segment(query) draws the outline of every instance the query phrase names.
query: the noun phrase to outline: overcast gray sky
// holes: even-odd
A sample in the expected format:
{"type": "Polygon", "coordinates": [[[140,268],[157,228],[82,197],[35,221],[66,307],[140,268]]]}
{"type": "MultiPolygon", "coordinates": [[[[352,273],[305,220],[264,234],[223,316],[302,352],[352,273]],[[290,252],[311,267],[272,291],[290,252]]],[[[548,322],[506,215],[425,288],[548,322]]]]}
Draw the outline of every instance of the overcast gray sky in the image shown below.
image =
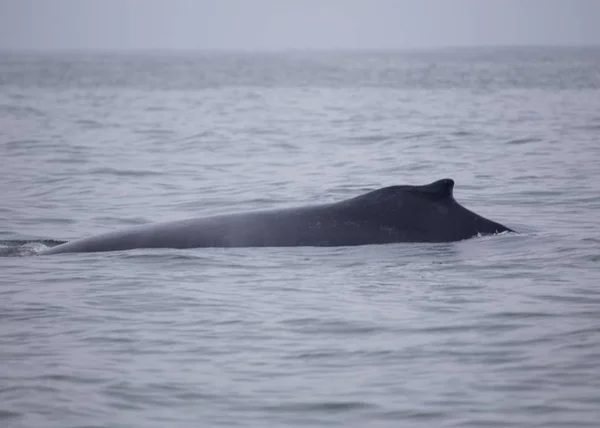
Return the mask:
{"type": "Polygon", "coordinates": [[[330,48],[403,48],[470,45],[557,44],[600,44],[600,0],[0,0],[0,49],[103,49],[246,49],[250,50],[330,48]]]}

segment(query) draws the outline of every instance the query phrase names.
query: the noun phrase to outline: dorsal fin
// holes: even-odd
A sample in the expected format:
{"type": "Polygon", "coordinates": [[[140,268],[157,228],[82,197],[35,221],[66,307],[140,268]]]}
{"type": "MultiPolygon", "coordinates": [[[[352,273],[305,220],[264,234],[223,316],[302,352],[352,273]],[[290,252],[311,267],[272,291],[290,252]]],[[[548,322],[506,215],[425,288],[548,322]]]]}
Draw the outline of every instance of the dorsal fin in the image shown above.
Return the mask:
{"type": "Polygon", "coordinates": [[[384,204],[390,202],[396,203],[399,197],[405,192],[411,193],[425,197],[437,199],[441,200],[453,197],[454,180],[448,179],[442,179],[426,185],[395,185],[377,189],[340,202],[342,204],[353,204],[360,201],[361,206],[384,204]]]}
{"type": "Polygon", "coordinates": [[[454,180],[449,178],[445,178],[447,179],[442,179],[429,184],[420,186],[415,186],[419,191],[427,194],[433,196],[437,197],[441,199],[447,198],[453,196],[454,180]]]}

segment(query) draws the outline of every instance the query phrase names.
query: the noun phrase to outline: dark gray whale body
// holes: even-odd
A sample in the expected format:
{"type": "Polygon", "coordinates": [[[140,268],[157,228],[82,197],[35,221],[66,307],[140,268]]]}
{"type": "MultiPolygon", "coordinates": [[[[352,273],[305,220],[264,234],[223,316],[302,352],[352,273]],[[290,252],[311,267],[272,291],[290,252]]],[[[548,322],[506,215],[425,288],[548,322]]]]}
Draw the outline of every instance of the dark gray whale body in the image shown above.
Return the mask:
{"type": "Polygon", "coordinates": [[[454,180],[444,179],[423,186],[401,185],[386,187],[338,202],[302,207],[222,215],[178,221],[149,224],[72,241],[41,251],[42,255],[72,252],[87,252],[114,251],[141,248],[255,247],[318,246],[348,246],[408,242],[449,242],[467,239],[478,235],[493,234],[511,230],[503,225],[487,219],[463,207],[453,197],[454,180]]]}

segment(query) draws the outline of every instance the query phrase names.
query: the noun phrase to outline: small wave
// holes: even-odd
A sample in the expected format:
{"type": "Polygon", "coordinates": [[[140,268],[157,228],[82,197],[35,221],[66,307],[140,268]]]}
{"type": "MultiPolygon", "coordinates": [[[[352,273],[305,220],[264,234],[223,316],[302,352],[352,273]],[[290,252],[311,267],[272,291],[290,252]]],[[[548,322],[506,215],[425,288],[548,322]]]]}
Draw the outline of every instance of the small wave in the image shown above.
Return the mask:
{"type": "Polygon", "coordinates": [[[24,415],[20,413],[8,410],[0,410],[0,420],[12,419],[16,419],[21,417],[26,415],[24,415]]]}
{"type": "Polygon", "coordinates": [[[538,142],[542,141],[542,139],[535,137],[531,138],[519,138],[508,141],[507,144],[514,145],[521,145],[525,144],[538,142]]]}
{"type": "Polygon", "coordinates": [[[146,135],[169,135],[175,133],[173,132],[175,131],[166,129],[155,128],[153,129],[135,129],[133,132],[137,134],[146,135]]]}
{"type": "Polygon", "coordinates": [[[591,120],[590,123],[584,125],[579,127],[579,129],[593,131],[600,130],[600,117],[598,117],[591,120]]]}
{"type": "Polygon", "coordinates": [[[4,143],[5,147],[9,150],[21,150],[34,149],[39,148],[39,144],[44,144],[40,140],[32,139],[19,139],[15,140],[9,140],[4,143]]]}
{"type": "Polygon", "coordinates": [[[98,121],[91,119],[81,119],[75,121],[75,124],[77,124],[89,129],[101,129],[106,127],[104,124],[98,121]]]}
{"type": "Polygon", "coordinates": [[[92,171],[91,170],[91,174],[112,175],[122,177],[141,177],[156,176],[164,174],[161,172],[149,170],[138,170],[122,169],[110,168],[106,167],[104,168],[98,168],[92,171]]]}
{"type": "Polygon", "coordinates": [[[68,241],[48,240],[0,240],[0,257],[18,257],[35,255],[47,248],[65,243],[68,241]]]}
{"type": "Polygon", "coordinates": [[[590,237],[584,237],[586,238],[582,238],[583,243],[584,242],[588,242],[594,244],[600,244],[600,238],[590,237]]]}
{"type": "Polygon", "coordinates": [[[177,249],[135,249],[137,250],[125,252],[121,257],[126,260],[138,260],[149,263],[172,261],[176,262],[199,261],[204,261],[211,262],[212,258],[202,253],[195,253],[185,249],[181,250],[177,249]]]}
{"type": "Polygon", "coordinates": [[[265,406],[263,408],[268,411],[313,412],[340,412],[373,408],[377,408],[376,405],[362,401],[330,401],[328,402],[304,402],[281,404],[277,405],[265,406]]]}
{"type": "Polygon", "coordinates": [[[583,260],[595,263],[600,262],[600,254],[594,254],[590,255],[586,255],[582,257],[583,259],[583,260]]]}
{"type": "Polygon", "coordinates": [[[354,137],[351,138],[352,141],[355,141],[367,143],[373,143],[382,142],[386,141],[390,139],[390,135],[380,134],[368,134],[366,135],[361,135],[354,137]]]}
{"type": "Polygon", "coordinates": [[[460,131],[455,131],[451,133],[452,136],[461,137],[475,135],[471,132],[463,130],[458,130],[460,131]]]}
{"type": "Polygon", "coordinates": [[[30,116],[44,117],[44,113],[40,110],[30,106],[18,106],[12,105],[0,104],[0,113],[4,113],[12,115],[20,118],[30,116]]]}
{"type": "Polygon", "coordinates": [[[169,109],[163,106],[149,106],[144,109],[147,111],[151,111],[149,112],[158,111],[168,111],[169,109]]]}
{"type": "Polygon", "coordinates": [[[435,133],[431,131],[424,131],[420,132],[411,132],[404,135],[403,138],[409,140],[419,140],[426,139],[435,135],[435,133]]]}
{"type": "Polygon", "coordinates": [[[358,335],[370,335],[370,334],[382,332],[384,328],[372,325],[357,323],[334,319],[328,320],[309,318],[302,318],[298,319],[289,319],[283,320],[283,323],[295,331],[313,334],[314,333],[335,334],[358,335]]]}

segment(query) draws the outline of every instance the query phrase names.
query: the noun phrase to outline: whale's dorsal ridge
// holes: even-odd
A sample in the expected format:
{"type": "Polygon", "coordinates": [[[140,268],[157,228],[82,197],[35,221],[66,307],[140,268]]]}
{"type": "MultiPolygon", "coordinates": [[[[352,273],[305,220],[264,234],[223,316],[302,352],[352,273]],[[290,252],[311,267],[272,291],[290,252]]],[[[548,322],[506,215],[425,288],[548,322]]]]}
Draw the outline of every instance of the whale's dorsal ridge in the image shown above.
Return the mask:
{"type": "Polygon", "coordinates": [[[342,202],[343,203],[359,203],[365,205],[379,205],[395,201],[405,192],[411,193],[415,195],[421,195],[430,199],[441,200],[453,198],[454,179],[446,178],[424,185],[393,185],[377,189],[342,202]]]}
{"type": "Polygon", "coordinates": [[[417,190],[431,196],[434,196],[440,199],[450,198],[453,197],[453,191],[455,183],[453,179],[449,178],[438,180],[429,184],[420,186],[414,186],[417,190]]]}

